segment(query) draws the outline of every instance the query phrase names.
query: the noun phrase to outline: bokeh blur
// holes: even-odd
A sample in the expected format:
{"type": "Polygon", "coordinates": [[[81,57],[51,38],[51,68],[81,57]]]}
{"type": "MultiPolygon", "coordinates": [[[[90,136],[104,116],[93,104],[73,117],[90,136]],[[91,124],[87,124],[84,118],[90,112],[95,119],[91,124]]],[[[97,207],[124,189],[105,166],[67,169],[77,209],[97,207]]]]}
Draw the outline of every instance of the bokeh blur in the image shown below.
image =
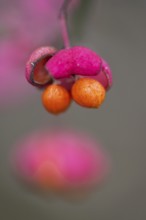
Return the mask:
{"type": "Polygon", "coordinates": [[[68,195],[69,198],[74,193],[74,198],[81,194],[85,195],[89,192],[103,184],[107,178],[110,172],[110,160],[107,153],[103,150],[100,144],[93,140],[93,138],[89,138],[87,134],[79,133],[79,132],[67,129],[67,130],[57,127],[55,127],[48,130],[46,130],[35,132],[17,143],[15,147],[11,156],[11,164],[13,172],[17,178],[21,179],[24,183],[37,190],[41,191],[45,193],[52,192],[57,194],[68,195]]]}
{"type": "Polygon", "coordinates": [[[128,0],[104,0],[100,1],[92,0],[81,0],[79,5],[77,1],[69,20],[72,44],[87,46],[94,50],[107,60],[110,65],[113,72],[113,86],[107,95],[107,99],[100,109],[96,110],[86,109],[80,107],[73,103],[67,112],[58,116],[53,116],[45,111],[41,103],[41,92],[36,89],[31,87],[26,81],[24,76],[25,62],[33,49],[42,45],[51,44],[63,47],[57,22],[57,12],[62,1],[52,0],[34,0],[29,1],[13,0],[0,0],[0,95],[0,211],[0,219],[10,220],[30,220],[34,219],[38,220],[42,219],[63,220],[69,219],[85,220],[89,219],[111,220],[115,219],[122,220],[134,220],[146,218],[145,200],[146,192],[145,188],[146,182],[145,170],[146,164],[146,137],[145,133],[146,127],[145,113],[146,111],[145,96],[146,92],[145,85],[146,78],[145,69],[145,49],[146,30],[145,26],[146,14],[146,2],[143,0],[136,1],[128,0]],[[27,189],[20,183],[15,178],[11,171],[10,162],[10,158],[13,147],[18,140],[30,134],[37,129],[50,129],[56,125],[63,128],[68,127],[78,131],[85,132],[100,141],[110,156],[112,161],[112,171],[110,176],[103,186],[96,190],[89,197],[77,202],[73,201],[68,201],[54,195],[41,196],[31,190],[27,189]]]}

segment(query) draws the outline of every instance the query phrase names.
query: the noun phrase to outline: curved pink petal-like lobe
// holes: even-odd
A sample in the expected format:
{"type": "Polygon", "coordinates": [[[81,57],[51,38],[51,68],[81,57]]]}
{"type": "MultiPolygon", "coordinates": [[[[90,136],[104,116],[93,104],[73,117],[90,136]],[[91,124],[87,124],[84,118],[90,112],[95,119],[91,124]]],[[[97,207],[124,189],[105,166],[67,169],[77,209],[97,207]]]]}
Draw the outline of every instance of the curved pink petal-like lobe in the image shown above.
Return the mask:
{"type": "Polygon", "coordinates": [[[106,90],[108,90],[112,87],[113,81],[112,72],[109,65],[108,64],[103,58],[102,61],[102,66],[101,70],[99,74],[95,76],[90,77],[94,79],[95,79],[101,83],[106,90]]]}
{"type": "Polygon", "coordinates": [[[99,145],[93,140],[85,135],[74,132],[63,130],[56,130],[58,131],[50,132],[36,133],[19,143],[18,146],[13,155],[13,167],[16,173],[27,182],[43,189],[51,190],[68,191],[76,189],[89,189],[95,186],[100,184],[104,180],[107,175],[109,171],[109,161],[106,154],[99,145]]]}
{"type": "Polygon", "coordinates": [[[60,51],[47,62],[46,67],[50,73],[54,78],[59,79],[69,77],[72,75],[73,75],[93,76],[99,74],[101,67],[102,62],[100,57],[93,51],[85,47],[81,46],[76,46],[68,49],[64,49],[60,51]]]}
{"type": "Polygon", "coordinates": [[[100,56],[95,53],[95,52],[88,48],[81,46],[76,46],[72,48],[73,57],[74,63],[73,72],[77,75],[89,76],[93,76],[99,74],[99,73],[101,69],[101,64],[102,62],[100,56]]]}
{"type": "Polygon", "coordinates": [[[41,47],[35,50],[31,55],[26,65],[26,71],[25,76],[29,83],[35,86],[39,86],[40,87],[48,85],[46,84],[51,84],[53,80],[48,72],[45,68],[45,65],[48,60],[56,53],[56,49],[53,47],[45,46],[47,47],[41,47]]]}
{"type": "Polygon", "coordinates": [[[68,48],[70,49],[63,49],[61,50],[48,61],[46,65],[46,68],[55,79],[65,78],[69,77],[73,74],[72,69],[73,71],[73,64],[74,66],[73,60],[72,49],[68,48]]]}

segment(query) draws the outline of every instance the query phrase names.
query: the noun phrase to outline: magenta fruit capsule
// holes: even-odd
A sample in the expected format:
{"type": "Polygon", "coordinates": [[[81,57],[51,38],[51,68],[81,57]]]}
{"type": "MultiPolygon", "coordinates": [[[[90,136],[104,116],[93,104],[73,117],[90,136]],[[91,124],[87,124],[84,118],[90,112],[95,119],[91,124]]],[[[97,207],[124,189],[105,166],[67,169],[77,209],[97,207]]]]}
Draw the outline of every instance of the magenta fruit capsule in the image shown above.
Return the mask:
{"type": "Polygon", "coordinates": [[[99,74],[95,76],[92,76],[90,77],[98,81],[102,84],[105,89],[105,90],[109,90],[111,87],[113,83],[112,76],[112,72],[107,62],[103,59],[102,60],[102,66],[101,70],[99,74]]]}
{"type": "Polygon", "coordinates": [[[55,54],[46,64],[46,68],[55,79],[58,79],[72,76],[73,75],[92,76],[94,76],[100,73],[101,69],[101,66],[102,62],[100,56],[98,55],[93,51],[85,47],[81,46],[77,46],[65,49],[64,49],[55,54]]]}
{"type": "Polygon", "coordinates": [[[53,80],[49,73],[45,67],[46,62],[56,53],[56,49],[54,47],[50,47],[46,46],[47,47],[41,47],[35,50],[31,55],[26,65],[26,78],[29,83],[35,86],[42,87],[52,83],[53,80]]]}

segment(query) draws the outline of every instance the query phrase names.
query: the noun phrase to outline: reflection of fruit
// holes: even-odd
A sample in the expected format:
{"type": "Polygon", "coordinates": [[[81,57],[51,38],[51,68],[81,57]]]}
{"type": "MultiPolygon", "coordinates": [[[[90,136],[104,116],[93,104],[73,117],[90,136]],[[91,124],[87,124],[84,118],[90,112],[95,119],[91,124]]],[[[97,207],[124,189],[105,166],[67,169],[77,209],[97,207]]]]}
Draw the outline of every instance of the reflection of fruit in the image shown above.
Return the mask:
{"type": "Polygon", "coordinates": [[[58,114],[65,111],[69,106],[71,101],[71,98],[69,93],[64,87],[60,85],[55,85],[55,84],[47,87],[44,91],[42,95],[42,102],[47,111],[56,114],[58,114]]]}
{"type": "Polygon", "coordinates": [[[80,105],[86,107],[93,108],[97,108],[101,105],[105,98],[105,94],[106,94],[104,87],[96,80],[89,78],[81,78],[76,81],[72,87],[72,96],[75,101],[80,105]]]}
{"type": "Polygon", "coordinates": [[[49,190],[64,192],[84,191],[90,189],[95,186],[100,184],[104,180],[108,173],[109,169],[109,165],[107,156],[98,144],[91,139],[84,135],[68,131],[62,131],[58,130],[53,132],[49,132],[37,133],[33,135],[25,140],[19,145],[14,157],[13,156],[15,170],[25,181],[42,189],[49,190]]]}

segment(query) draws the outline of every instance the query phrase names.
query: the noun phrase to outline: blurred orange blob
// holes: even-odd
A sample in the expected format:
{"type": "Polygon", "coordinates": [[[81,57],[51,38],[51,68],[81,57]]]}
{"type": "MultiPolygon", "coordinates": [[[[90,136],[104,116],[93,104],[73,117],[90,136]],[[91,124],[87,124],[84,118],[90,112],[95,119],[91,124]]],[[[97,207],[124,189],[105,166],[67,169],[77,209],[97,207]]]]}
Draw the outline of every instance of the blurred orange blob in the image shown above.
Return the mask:
{"type": "Polygon", "coordinates": [[[105,98],[106,92],[104,88],[101,83],[100,83],[96,80],[89,78],[81,78],[76,81],[72,87],[72,96],[73,98],[79,105],[90,108],[98,108],[103,102],[105,98]]]}
{"type": "Polygon", "coordinates": [[[65,111],[69,106],[71,101],[71,97],[69,93],[64,87],[60,85],[55,85],[49,85],[44,91],[42,95],[42,102],[47,111],[54,114],[58,114],[65,111]]]}
{"type": "Polygon", "coordinates": [[[42,165],[41,166],[38,170],[35,175],[35,179],[38,184],[41,188],[48,189],[48,188],[56,190],[57,189],[61,189],[59,188],[63,187],[63,178],[61,172],[62,171],[59,171],[58,167],[52,162],[46,161],[48,162],[46,162],[42,165]]]}

